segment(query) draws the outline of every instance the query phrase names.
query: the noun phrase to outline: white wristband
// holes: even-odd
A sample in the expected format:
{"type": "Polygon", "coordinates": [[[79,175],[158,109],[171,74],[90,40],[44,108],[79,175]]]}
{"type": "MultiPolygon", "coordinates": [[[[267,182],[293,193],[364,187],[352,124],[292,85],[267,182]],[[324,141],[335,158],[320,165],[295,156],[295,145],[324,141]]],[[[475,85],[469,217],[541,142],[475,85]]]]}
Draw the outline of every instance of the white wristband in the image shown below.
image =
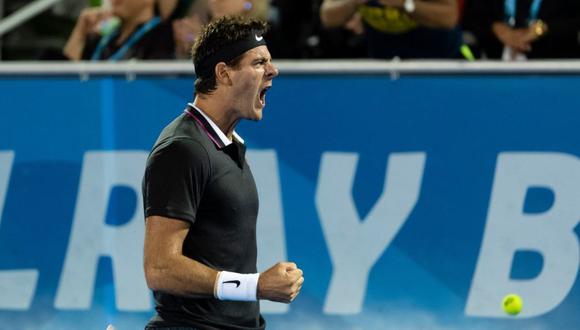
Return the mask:
{"type": "Polygon", "coordinates": [[[220,300],[249,301],[257,301],[257,286],[258,285],[259,273],[251,274],[243,274],[225,271],[221,271],[218,275],[216,283],[216,298],[220,300]]]}

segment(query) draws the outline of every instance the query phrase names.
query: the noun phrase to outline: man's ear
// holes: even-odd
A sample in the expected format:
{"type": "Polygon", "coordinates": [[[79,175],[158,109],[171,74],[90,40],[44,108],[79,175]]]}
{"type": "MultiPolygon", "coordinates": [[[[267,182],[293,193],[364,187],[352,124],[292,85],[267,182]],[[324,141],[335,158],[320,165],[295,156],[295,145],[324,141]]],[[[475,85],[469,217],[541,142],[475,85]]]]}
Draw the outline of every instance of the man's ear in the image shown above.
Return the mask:
{"type": "Polygon", "coordinates": [[[215,72],[216,82],[219,84],[227,85],[228,86],[232,85],[232,81],[230,75],[230,68],[224,63],[226,62],[219,62],[215,67],[215,72]]]}

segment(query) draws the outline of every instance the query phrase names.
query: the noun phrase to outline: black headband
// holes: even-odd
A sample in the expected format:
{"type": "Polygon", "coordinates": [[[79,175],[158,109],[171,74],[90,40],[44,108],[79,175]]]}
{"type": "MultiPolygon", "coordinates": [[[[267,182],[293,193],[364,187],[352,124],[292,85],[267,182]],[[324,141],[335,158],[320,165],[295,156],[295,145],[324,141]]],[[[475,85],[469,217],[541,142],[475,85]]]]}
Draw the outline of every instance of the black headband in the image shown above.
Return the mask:
{"type": "Polygon", "coordinates": [[[201,59],[196,63],[194,63],[195,70],[197,77],[210,77],[214,72],[216,65],[221,62],[228,62],[236,58],[245,52],[258,46],[267,45],[261,31],[255,30],[245,38],[234,43],[223,47],[216,52],[201,59]]]}

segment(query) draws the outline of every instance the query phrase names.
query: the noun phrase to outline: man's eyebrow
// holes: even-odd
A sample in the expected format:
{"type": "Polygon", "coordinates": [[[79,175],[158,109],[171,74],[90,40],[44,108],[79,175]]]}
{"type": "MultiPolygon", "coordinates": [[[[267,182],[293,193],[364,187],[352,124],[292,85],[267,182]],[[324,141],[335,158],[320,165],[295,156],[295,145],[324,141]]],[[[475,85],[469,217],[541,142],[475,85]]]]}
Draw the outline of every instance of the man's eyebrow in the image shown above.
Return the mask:
{"type": "Polygon", "coordinates": [[[269,57],[265,57],[265,56],[260,55],[255,59],[254,59],[253,63],[256,63],[267,62],[271,60],[269,57]]]}

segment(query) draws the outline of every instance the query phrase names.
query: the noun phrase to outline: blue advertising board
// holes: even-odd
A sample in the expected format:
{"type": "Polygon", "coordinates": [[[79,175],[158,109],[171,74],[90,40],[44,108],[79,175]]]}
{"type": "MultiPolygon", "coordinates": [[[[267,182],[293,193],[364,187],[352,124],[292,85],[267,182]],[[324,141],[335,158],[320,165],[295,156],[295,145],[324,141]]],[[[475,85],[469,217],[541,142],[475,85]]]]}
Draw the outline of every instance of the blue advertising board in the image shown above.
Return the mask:
{"type": "MultiPolygon", "coordinates": [[[[268,95],[262,122],[242,122],[237,129],[249,148],[248,157],[260,192],[260,213],[258,221],[259,271],[279,261],[291,260],[304,270],[305,284],[299,297],[290,305],[262,302],[262,310],[270,329],[579,329],[580,306],[578,222],[580,218],[580,114],[580,76],[497,76],[484,75],[404,76],[394,79],[381,75],[295,75],[278,77],[268,95]],[[502,298],[512,292],[523,298],[523,311],[515,317],[502,311],[502,298]]],[[[153,302],[142,271],[143,215],[140,187],[146,157],[158,134],[192,99],[193,78],[184,76],[143,76],[134,80],[103,76],[81,81],[74,77],[39,77],[0,77],[0,329],[104,329],[111,323],[118,329],[141,329],[153,313],[153,302]]]]}

